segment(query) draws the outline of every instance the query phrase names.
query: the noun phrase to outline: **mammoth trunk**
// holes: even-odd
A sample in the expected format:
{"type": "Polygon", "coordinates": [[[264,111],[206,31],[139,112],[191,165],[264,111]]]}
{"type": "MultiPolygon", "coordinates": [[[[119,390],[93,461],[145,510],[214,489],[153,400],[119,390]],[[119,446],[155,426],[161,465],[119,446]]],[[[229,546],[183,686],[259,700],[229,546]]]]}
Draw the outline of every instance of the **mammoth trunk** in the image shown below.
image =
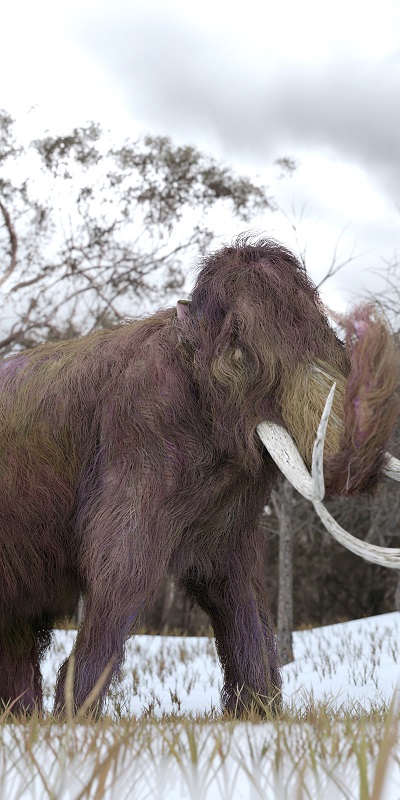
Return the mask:
{"type": "Polygon", "coordinates": [[[398,381],[399,358],[390,332],[372,305],[365,305],[355,309],[342,323],[346,334],[346,351],[348,358],[348,369],[345,375],[341,368],[330,361],[315,358],[306,365],[299,365],[285,386],[282,398],[282,413],[287,428],[291,433],[308,467],[311,463],[313,443],[326,398],[333,382],[336,381],[336,391],[325,442],[324,473],[327,495],[354,495],[373,490],[381,480],[385,459],[385,452],[399,412],[399,402],[396,392],[398,381]]]}
{"type": "Polygon", "coordinates": [[[399,412],[399,403],[396,391],[398,380],[398,357],[390,332],[371,306],[359,307],[345,323],[346,335],[346,347],[349,354],[351,366],[346,386],[343,409],[343,425],[338,452],[327,461],[326,481],[332,486],[334,493],[351,495],[374,489],[381,478],[387,446],[399,412]]]}

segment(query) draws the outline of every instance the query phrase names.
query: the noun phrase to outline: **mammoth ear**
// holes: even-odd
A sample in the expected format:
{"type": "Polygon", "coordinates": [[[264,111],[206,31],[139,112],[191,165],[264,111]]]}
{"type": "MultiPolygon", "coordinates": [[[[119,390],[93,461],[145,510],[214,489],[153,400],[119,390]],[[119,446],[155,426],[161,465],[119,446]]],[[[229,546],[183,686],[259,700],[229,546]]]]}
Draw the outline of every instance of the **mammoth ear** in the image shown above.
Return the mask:
{"type": "Polygon", "coordinates": [[[177,317],[179,321],[185,320],[190,314],[190,301],[186,300],[179,300],[176,305],[177,317]]]}
{"type": "Polygon", "coordinates": [[[244,380],[247,373],[247,365],[240,344],[235,317],[231,311],[226,316],[219,334],[216,341],[215,352],[212,369],[214,374],[221,383],[227,385],[234,384],[238,384],[239,375],[241,375],[240,381],[244,380]]]}

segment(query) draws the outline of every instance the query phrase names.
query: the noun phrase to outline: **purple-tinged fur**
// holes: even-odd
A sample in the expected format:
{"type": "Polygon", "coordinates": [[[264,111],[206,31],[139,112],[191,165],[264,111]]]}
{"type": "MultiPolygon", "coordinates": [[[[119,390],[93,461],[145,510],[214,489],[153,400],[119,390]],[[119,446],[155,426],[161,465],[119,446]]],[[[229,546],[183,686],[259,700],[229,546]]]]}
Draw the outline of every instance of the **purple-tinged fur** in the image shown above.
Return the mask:
{"type": "MultiPolygon", "coordinates": [[[[344,432],[364,454],[360,490],[374,481],[376,459],[368,450],[368,434],[371,424],[363,392],[359,406],[357,387],[375,385],[368,354],[372,348],[388,408],[393,369],[390,362],[381,370],[373,329],[362,355],[362,374],[325,319],[316,290],[295,257],[277,243],[266,240],[252,245],[243,240],[205,259],[190,302],[145,319],[90,334],[77,340],[45,344],[3,363],[0,369],[0,695],[5,704],[21,695],[14,709],[31,710],[42,703],[40,664],[55,619],[72,613],[81,592],[85,595],[85,614],[75,645],[74,704],[80,708],[104,671],[110,667],[99,701],[122,663],[125,639],[144,607],[150,603],[169,572],[210,616],[224,673],[223,702],[228,712],[243,713],[258,695],[270,708],[279,707],[280,675],[272,622],[263,576],[264,538],[259,528],[259,519],[279,471],[255,434],[257,424],[266,419],[283,424],[283,388],[300,365],[307,377],[311,363],[329,364],[349,385],[344,432]]],[[[343,491],[343,461],[336,466],[329,457],[328,491],[343,491]]],[[[67,661],[58,674],[55,711],[64,711],[67,661]]],[[[302,394],[293,398],[293,438],[303,425],[298,412],[308,399],[302,394]]],[[[392,426],[392,416],[378,443],[381,451],[392,426]]],[[[322,410],[326,394],[317,399],[322,410]]]]}

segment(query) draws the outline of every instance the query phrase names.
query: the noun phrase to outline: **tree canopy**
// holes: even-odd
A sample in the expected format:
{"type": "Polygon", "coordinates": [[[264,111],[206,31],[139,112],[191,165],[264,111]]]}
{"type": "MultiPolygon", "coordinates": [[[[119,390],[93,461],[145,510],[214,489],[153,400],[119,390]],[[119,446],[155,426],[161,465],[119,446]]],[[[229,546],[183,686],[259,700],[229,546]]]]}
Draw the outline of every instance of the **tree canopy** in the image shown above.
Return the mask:
{"type": "Polygon", "coordinates": [[[177,146],[168,137],[145,135],[117,146],[110,143],[99,126],[93,122],[62,135],[47,135],[23,147],[16,139],[14,120],[3,110],[0,114],[0,263],[1,311],[0,352],[29,347],[44,339],[68,337],[98,327],[108,326],[124,317],[137,315],[157,304],[166,304],[171,296],[184,288],[188,268],[194,256],[212,245],[214,237],[211,216],[219,208],[226,208],[244,224],[266,209],[273,209],[273,202],[265,187],[237,174],[230,168],[191,146],[177,146]]]}

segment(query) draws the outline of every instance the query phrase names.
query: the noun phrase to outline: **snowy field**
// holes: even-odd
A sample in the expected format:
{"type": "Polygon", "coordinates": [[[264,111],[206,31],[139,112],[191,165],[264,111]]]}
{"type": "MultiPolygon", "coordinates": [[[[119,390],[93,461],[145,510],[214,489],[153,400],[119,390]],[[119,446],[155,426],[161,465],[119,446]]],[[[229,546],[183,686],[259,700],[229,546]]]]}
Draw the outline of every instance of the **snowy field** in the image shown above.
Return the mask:
{"type": "MultiPolygon", "coordinates": [[[[288,705],[300,707],[305,699],[312,695],[315,701],[329,702],[336,709],[352,709],[357,704],[369,711],[372,704],[389,703],[400,679],[400,612],[294,633],[294,662],[284,667],[283,697],[288,705]]],[[[106,712],[114,716],[141,715],[149,710],[158,716],[165,712],[191,713],[195,714],[219,710],[219,694],[222,678],[213,640],[203,637],[134,636],[128,641],[122,681],[113,688],[106,712]]],[[[58,667],[71,651],[75,637],[75,631],[56,631],[54,638],[53,647],[43,666],[47,710],[51,710],[55,679],[58,667]]]]}
{"type": "MultiPolygon", "coordinates": [[[[138,636],[128,641],[122,680],[111,689],[104,719],[98,723],[73,722],[63,726],[32,721],[25,725],[2,725],[0,729],[0,800],[111,798],[174,800],[185,798],[207,800],[261,798],[274,800],[355,798],[362,800],[400,800],[400,748],[397,744],[399,716],[395,693],[400,680],[400,612],[294,634],[294,662],[284,668],[284,713],[280,720],[268,722],[229,722],[220,720],[219,695],[221,676],[212,639],[199,638],[138,636]]],[[[43,664],[46,709],[51,710],[51,697],[59,664],[71,650],[75,634],[71,631],[56,631],[51,652],[43,664]]]]}

